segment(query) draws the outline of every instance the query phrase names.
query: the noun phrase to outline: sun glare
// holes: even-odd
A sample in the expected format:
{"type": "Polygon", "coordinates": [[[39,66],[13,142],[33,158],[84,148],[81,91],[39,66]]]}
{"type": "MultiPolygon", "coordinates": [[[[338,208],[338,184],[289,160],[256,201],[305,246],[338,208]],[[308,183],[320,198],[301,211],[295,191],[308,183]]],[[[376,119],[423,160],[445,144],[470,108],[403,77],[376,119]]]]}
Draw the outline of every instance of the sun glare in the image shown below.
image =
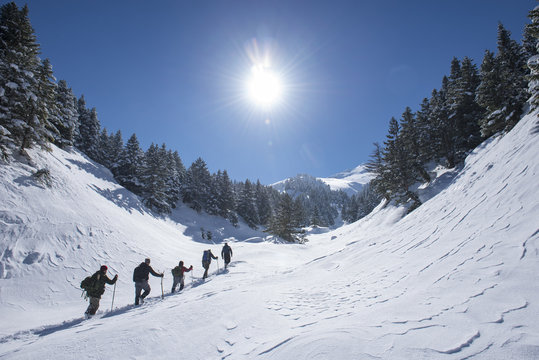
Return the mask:
{"type": "Polygon", "coordinates": [[[251,77],[248,83],[248,95],[253,102],[259,106],[267,108],[275,105],[281,100],[283,89],[281,80],[279,76],[268,68],[262,65],[253,66],[251,70],[251,77]]]}

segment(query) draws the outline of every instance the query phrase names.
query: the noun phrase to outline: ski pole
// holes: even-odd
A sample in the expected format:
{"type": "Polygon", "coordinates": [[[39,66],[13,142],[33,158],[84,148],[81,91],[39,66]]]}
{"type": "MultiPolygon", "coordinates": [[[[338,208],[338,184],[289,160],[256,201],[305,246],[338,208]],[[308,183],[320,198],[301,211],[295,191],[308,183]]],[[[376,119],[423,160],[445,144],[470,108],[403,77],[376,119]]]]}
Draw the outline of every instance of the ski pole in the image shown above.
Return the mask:
{"type": "Polygon", "coordinates": [[[113,294],[111,308],[111,312],[113,311],[113,307],[115,295],[116,285],[116,281],[114,284],[113,294]]]}
{"type": "Polygon", "coordinates": [[[217,274],[219,274],[220,270],[219,264],[219,260],[217,257],[217,263],[218,269],[217,274]]]}

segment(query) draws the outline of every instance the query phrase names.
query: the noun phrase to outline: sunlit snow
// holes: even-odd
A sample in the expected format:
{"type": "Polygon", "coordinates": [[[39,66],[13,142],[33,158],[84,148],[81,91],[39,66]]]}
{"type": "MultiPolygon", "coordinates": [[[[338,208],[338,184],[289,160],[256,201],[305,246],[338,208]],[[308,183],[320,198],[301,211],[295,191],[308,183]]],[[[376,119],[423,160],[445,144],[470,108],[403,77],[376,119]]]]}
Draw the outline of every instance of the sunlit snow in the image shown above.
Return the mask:
{"type": "Polygon", "coordinates": [[[421,186],[423,205],[407,216],[404,209],[381,205],[363,220],[332,230],[315,228],[304,245],[278,243],[265,238],[267,234],[245,227],[234,228],[223,219],[195,213],[182,205],[167,218],[150,215],[135,197],[117,184],[108,170],[86,159],[77,151],[66,152],[53,147],[52,153],[32,151],[33,167],[12,163],[0,167],[0,358],[13,359],[310,359],[539,359],[539,188],[538,184],[539,122],[536,114],[526,116],[509,134],[488,140],[468,156],[461,170],[441,172],[430,186],[421,186]],[[120,274],[111,311],[114,286],[107,286],[98,314],[90,320],[82,320],[87,303],[81,298],[80,281],[103,264],[109,265],[109,275],[120,274]],[[151,276],[152,293],[144,305],[134,308],[133,268],[147,256],[156,270],[165,272],[163,300],[160,279],[151,276]],[[219,254],[224,241],[229,241],[235,253],[230,268],[223,272],[222,261],[212,263],[211,275],[204,283],[200,261],[204,248],[219,254]],[[187,275],[184,291],[170,296],[172,279],[169,271],[181,260],[196,269],[187,275]],[[39,184],[31,174],[40,168],[50,169],[52,187],[39,184]],[[213,244],[201,238],[202,229],[213,232],[213,244]]]}

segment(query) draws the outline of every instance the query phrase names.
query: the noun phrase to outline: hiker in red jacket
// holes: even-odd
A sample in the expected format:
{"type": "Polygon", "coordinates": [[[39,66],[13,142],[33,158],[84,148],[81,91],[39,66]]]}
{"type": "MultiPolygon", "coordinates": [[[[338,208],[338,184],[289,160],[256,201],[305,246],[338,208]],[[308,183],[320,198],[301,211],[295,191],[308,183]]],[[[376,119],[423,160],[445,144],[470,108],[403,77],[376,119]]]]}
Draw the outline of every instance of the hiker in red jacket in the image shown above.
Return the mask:
{"type": "Polygon", "coordinates": [[[174,293],[177,285],[180,284],[179,292],[180,291],[184,288],[184,273],[193,270],[193,266],[192,265],[188,268],[184,267],[184,262],[180,261],[178,266],[172,269],[173,279],[173,283],[171,293],[174,293]]]}

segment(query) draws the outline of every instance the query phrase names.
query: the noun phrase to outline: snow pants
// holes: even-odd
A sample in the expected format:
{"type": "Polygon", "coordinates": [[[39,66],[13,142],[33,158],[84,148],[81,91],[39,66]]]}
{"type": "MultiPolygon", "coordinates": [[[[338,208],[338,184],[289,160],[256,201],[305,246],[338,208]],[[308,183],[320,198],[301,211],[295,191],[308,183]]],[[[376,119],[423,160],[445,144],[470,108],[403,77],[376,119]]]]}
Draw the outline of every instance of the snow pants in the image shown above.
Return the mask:
{"type": "Polygon", "coordinates": [[[135,283],[135,305],[139,305],[140,299],[142,299],[142,300],[150,293],[151,289],[148,280],[143,280],[135,283]],[[144,291],[141,296],[142,289],[144,291]]]}
{"type": "Polygon", "coordinates": [[[87,315],[94,316],[97,311],[99,307],[100,299],[101,298],[93,297],[89,297],[89,305],[85,313],[87,315]]]}
{"type": "Polygon", "coordinates": [[[173,283],[171,293],[174,293],[177,285],[180,284],[179,292],[180,291],[184,288],[184,276],[174,276],[173,281],[173,283]]]}
{"type": "Polygon", "coordinates": [[[226,269],[231,260],[231,258],[230,254],[225,254],[224,257],[225,269],[226,269]]]}
{"type": "Polygon", "coordinates": [[[202,265],[205,270],[203,277],[203,279],[207,278],[208,274],[208,270],[211,262],[209,261],[204,261],[203,260],[202,265]]]}

